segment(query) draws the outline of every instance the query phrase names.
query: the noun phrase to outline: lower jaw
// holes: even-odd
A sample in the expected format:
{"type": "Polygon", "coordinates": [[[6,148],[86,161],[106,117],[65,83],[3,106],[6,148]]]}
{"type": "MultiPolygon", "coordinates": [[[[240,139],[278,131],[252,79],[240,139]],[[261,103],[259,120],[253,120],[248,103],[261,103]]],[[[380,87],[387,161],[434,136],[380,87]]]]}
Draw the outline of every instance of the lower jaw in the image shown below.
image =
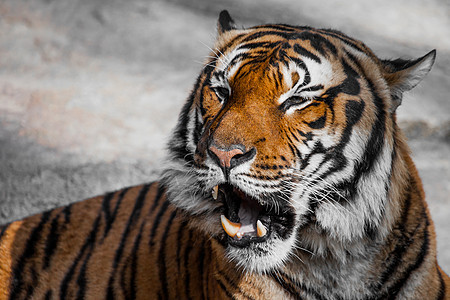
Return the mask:
{"type": "Polygon", "coordinates": [[[288,241],[278,241],[274,239],[269,239],[265,242],[259,243],[252,243],[246,247],[240,247],[227,244],[225,247],[225,254],[228,260],[239,268],[246,272],[252,273],[263,274],[280,268],[286,265],[291,255],[291,251],[295,248],[295,242],[291,243],[288,241]]]}
{"type": "Polygon", "coordinates": [[[240,248],[247,248],[251,245],[256,244],[260,244],[268,241],[271,237],[271,230],[269,227],[268,232],[265,236],[261,237],[244,237],[240,239],[238,239],[235,237],[231,237],[226,234],[224,235],[225,243],[233,247],[240,248]]]}

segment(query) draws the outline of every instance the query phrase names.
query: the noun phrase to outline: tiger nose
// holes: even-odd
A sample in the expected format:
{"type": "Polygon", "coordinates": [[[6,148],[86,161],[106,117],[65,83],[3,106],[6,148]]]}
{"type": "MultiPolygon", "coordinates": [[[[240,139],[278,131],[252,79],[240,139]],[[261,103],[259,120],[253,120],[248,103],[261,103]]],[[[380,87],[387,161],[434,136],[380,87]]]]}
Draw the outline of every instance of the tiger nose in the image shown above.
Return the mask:
{"type": "Polygon", "coordinates": [[[235,146],[230,150],[222,150],[214,146],[210,146],[209,151],[210,156],[214,159],[219,166],[226,169],[230,169],[245,162],[250,160],[255,156],[256,152],[255,147],[245,153],[245,147],[238,145],[240,146],[235,146]]]}

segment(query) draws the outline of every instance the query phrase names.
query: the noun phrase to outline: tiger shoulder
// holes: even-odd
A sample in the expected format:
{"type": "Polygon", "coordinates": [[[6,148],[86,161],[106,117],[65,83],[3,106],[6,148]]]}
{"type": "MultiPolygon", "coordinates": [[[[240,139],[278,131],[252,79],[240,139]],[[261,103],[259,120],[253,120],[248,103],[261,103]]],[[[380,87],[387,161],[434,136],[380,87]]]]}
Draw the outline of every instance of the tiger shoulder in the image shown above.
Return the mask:
{"type": "Polygon", "coordinates": [[[168,144],[167,163],[159,181],[124,189],[48,211],[0,227],[0,299],[450,299],[450,279],[436,261],[436,236],[419,175],[410,156],[406,140],[396,121],[396,110],[401,103],[403,93],[415,87],[431,69],[437,54],[434,50],[417,59],[384,60],[377,57],[365,44],[338,31],[272,23],[239,30],[226,10],[219,15],[217,40],[181,112],[168,144]]]}

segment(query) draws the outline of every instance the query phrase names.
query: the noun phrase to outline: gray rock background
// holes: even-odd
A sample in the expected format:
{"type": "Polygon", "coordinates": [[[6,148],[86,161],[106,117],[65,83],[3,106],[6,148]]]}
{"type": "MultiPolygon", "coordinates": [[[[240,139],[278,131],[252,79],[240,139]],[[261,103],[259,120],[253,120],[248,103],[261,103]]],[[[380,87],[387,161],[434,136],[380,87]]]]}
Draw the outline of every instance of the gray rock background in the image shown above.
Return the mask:
{"type": "Polygon", "coordinates": [[[437,228],[439,260],[445,271],[450,272],[450,183],[450,78],[450,3],[442,0],[357,1],[255,0],[242,1],[206,0],[183,1],[103,0],[0,0],[0,224],[31,214],[126,186],[145,182],[157,178],[167,137],[175,124],[177,115],[214,40],[216,20],[220,10],[228,9],[238,24],[245,26],[271,22],[335,28],[364,41],[382,58],[412,58],[421,56],[436,47],[438,55],[434,69],[421,85],[406,95],[398,114],[399,122],[407,133],[413,156],[423,180],[431,212],[437,228]]]}

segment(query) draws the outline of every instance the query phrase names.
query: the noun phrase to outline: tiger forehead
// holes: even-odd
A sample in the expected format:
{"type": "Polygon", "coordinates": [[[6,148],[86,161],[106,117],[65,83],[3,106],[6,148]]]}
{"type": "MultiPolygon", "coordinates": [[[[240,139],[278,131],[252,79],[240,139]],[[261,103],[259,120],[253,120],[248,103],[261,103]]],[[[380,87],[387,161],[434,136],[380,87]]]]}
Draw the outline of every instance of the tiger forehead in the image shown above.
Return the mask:
{"type": "Polygon", "coordinates": [[[286,64],[287,61],[300,59],[304,61],[312,61],[316,63],[320,63],[326,59],[333,61],[349,52],[357,51],[357,56],[363,56],[378,62],[378,58],[362,42],[349,37],[337,31],[328,29],[315,29],[304,26],[295,26],[280,24],[268,24],[244,30],[236,30],[234,35],[225,35],[216,42],[214,54],[216,58],[213,62],[216,70],[220,70],[224,72],[226,79],[238,69],[241,62],[247,62],[253,60],[261,62],[261,58],[266,57],[272,64],[281,63],[286,64]]]}
{"type": "Polygon", "coordinates": [[[254,90],[256,83],[264,88],[270,86],[273,90],[281,93],[285,93],[300,84],[327,85],[332,79],[333,67],[329,57],[325,57],[312,48],[308,41],[301,43],[297,41],[276,41],[259,39],[251,43],[240,44],[228,53],[224,55],[212,77],[213,85],[230,86],[233,91],[237,88],[241,88],[246,87],[254,90]]]}

